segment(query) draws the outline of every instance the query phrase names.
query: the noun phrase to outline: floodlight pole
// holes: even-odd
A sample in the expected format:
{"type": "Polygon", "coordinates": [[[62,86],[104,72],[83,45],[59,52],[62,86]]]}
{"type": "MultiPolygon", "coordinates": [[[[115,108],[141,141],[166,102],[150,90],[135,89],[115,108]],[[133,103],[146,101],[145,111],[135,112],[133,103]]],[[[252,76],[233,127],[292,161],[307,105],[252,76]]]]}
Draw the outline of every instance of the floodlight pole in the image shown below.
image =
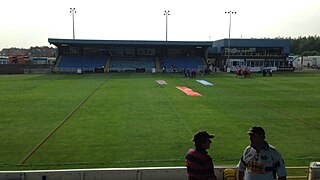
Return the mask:
{"type": "Polygon", "coordinates": [[[74,20],[74,15],[76,12],[75,8],[70,8],[70,13],[72,13],[72,17],[73,27],[73,39],[75,39],[75,33],[74,20]]]}
{"type": "Polygon", "coordinates": [[[225,12],[225,14],[229,14],[229,32],[228,47],[228,52],[227,65],[230,66],[231,66],[230,57],[230,41],[231,27],[231,16],[232,14],[236,14],[238,12],[231,11],[227,11],[229,12],[225,12]]]}
{"type": "Polygon", "coordinates": [[[166,17],[166,41],[167,41],[168,27],[168,16],[170,15],[170,11],[169,10],[165,10],[164,13],[164,14],[166,17]]]}

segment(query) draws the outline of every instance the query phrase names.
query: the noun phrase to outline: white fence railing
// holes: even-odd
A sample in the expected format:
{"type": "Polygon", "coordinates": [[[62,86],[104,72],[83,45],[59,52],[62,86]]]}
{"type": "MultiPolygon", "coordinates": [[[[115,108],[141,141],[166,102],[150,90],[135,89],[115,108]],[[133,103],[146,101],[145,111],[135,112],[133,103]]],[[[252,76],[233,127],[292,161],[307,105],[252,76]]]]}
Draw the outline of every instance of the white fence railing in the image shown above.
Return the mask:
{"type": "MultiPolygon", "coordinates": [[[[0,180],[93,180],[91,179],[98,180],[139,180],[187,180],[186,167],[150,167],[148,168],[111,168],[89,169],[76,169],[54,170],[36,170],[14,171],[0,171],[0,180]]],[[[320,162],[311,162],[309,167],[303,167],[307,170],[306,176],[288,176],[287,179],[295,179],[316,180],[320,180],[320,162]]],[[[231,166],[215,166],[215,173],[217,176],[218,180],[224,180],[224,173],[223,173],[225,169],[232,169],[236,170],[235,166],[229,165],[231,166]]]]}
{"type": "MultiPolygon", "coordinates": [[[[151,167],[149,168],[113,168],[91,169],[78,169],[56,170],[43,170],[21,171],[0,171],[0,180],[6,180],[10,179],[19,180],[74,180],[106,180],[104,179],[111,180],[187,180],[186,167],[151,167]]],[[[217,166],[219,167],[215,167],[215,172],[219,179],[223,179],[223,170],[226,168],[236,168],[233,166],[228,167],[226,166],[221,167],[217,166]]]]}

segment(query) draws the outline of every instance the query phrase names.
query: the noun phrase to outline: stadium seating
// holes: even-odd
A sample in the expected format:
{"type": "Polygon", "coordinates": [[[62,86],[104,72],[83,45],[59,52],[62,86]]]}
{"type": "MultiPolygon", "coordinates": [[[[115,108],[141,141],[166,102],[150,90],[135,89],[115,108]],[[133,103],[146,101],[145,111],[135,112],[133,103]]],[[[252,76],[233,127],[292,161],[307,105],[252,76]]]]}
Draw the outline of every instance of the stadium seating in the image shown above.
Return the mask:
{"type": "MultiPolygon", "coordinates": [[[[102,56],[90,56],[68,55],[62,55],[57,67],[62,71],[74,71],[78,69],[85,71],[94,71],[95,68],[103,68],[106,64],[106,59],[102,56]]],[[[135,58],[131,57],[113,57],[110,59],[109,70],[111,72],[125,72],[129,71],[136,72],[140,71],[143,72],[151,72],[152,68],[156,68],[156,62],[154,58],[146,57],[139,57],[135,58]]],[[[193,69],[197,69],[201,66],[203,66],[203,63],[201,57],[193,56],[188,57],[181,57],[177,58],[167,57],[163,58],[161,63],[161,67],[166,66],[169,72],[173,70],[171,67],[174,66],[177,72],[181,72],[184,68],[193,69]]]]}
{"type": "Polygon", "coordinates": [[[162,67],[165,66],[169,72],[171,68],[173,65],[178,71],[182,71],[184,68],[191,69],[198,69],[199,66],[203,66],[203,64],[200,57],[195,56],[191,56],[189,57],[171,58],[167,57],[163,58],[162,64],[161,65],[162,67]]]}
{"type": "Polygon", "coordinates": [[[61,69],[81,69],[85,71],[92,71],[96,68],[101,68],[105,66],[106,61],[104,57],[100,56],[86,56],[68,55],[63,55],[61,58],[61,60],[58,66],[61,69]]]}
{"type": "Polygon", "coordinates": [[[109,65],[110,71],[120,72],[131,71],[136,71],[139,69],[143,69],[148,72],[151,72],[151,68],[155,68],[155,62],[154,58],[112,58],[110,62],[110,67],[109,65]]]}

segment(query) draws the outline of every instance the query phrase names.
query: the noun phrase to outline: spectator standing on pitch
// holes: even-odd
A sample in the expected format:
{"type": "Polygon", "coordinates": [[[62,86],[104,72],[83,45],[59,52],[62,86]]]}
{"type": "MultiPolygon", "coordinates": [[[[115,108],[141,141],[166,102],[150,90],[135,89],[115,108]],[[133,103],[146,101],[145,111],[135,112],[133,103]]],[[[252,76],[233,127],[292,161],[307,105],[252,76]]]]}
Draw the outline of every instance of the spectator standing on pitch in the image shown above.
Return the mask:
{"type": "Polygon", "coordinates": [[[254,126],[249,129],[248,133],[250,137],[251,145],[246,148],[241,159],[238,164],[239,172],[239,180],[275,180],[277,176],[279,180],[285,180],[287,175],[285,165],[280,153],[272,146],[265,141],[265,132],[263,128],[259,126],[254,126]]]}
{"type": "Polygon", "coordinates": [[[208,154],[207,149],[209,149],[212,142],[210,139],[214,137],[214,135],[209,133],[205,131],[200,131],[195,134],[192,140],[192,142],[193,140],[195,145],[195,149],[191,149],[187,152],[186,159],[187,172],[189,180],[217,180],[217,179],[214,173],[214,167],[212,159],[208,154]]]}
{"type": "Polygon", "coordinates": [[[273,76],[272,75],[273,72],[271,68],[269,71],[269,76],[273,76]]]}
{"type": "Polygon", "coordinates": [[[162,69],[162,73],[165,73],[166,71],[166,66],[163,66],[162,69]]]}

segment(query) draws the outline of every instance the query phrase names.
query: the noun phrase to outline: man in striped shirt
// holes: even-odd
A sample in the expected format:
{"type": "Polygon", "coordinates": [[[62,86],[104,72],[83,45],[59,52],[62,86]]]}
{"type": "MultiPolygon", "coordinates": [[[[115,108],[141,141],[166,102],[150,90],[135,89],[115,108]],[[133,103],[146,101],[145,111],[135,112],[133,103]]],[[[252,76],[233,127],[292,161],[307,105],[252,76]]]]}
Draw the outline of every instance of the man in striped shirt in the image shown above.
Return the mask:
{"type": "Polygon", "coordinates": [[[214,135],[209,133],[205,131],[200,131],[195,134],[192,140],[192,142],[193,140],[195,145],[195,149],[190,149],[188,152],[186,156],[186,160],[187,172],[189,180],[217,180],[217,179],[214,173],[214,167],[212,159],[208,154],[207,149],[209,149],[212,142],[210,139],[214,137],[214,135]]]}

